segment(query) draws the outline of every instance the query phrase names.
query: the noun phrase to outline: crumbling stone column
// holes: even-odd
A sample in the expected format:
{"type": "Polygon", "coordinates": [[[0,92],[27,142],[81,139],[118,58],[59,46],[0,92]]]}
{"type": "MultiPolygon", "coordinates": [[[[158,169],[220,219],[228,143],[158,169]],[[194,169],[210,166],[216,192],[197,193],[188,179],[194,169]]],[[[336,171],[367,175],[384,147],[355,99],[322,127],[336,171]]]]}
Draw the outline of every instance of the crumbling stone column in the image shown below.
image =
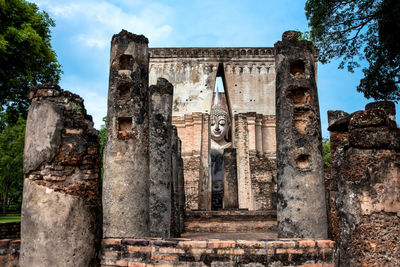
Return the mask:
{"type": "Polygon", "coordinates": [[[171,207],[171,185],[172,181],[171,154],[172,105],[173,95],[173,86],[166,79],[158,78],[156,85],[150,86],[149,93],[150,102],[149,131],[149,149],[150,159],[149,163],[150,175],[149,216],[150,222],[150,235],[156,237],[170,237],[171,207]]]}
{"type": "Polygon", "coordinates": [[[67,91],[63,91],[58,85],[39,85],[31,89],[30,98],[32,102],[27,119],[24,155],[24,180],[21,231],[21,250],[19,266],[27,267],[42,266],[96,266],[98,262],[98,252],[100,247],[101,233],[101,204],[98,132],[93,127],[92,117],[86,114],[82,98],[67,91]]]}
{"type": "Polygon", "coordinates": [[[266,157],[271,158],[275,158],[276,156],[276,135],[275,133],[276,129],[276,125],[275,116],[268,115],[264,115],[262,121],[262,145],[263,155],[266,157]]]}
{"type": "Polygon", "coordinates": [[[224,161],[224,186],[223,209],[236,209],[239,207],[238,200],[238,186],[237,175],[236,148],[226,148],[223,155],[224,161]]]}
{"type": "Polygon", "coordinates": [[[181,155],[181,142],[178,136],[177,129],[174,125],[172,125],[171,138],[171,145],[172,153],[171,151],[172,171],[172,184],[171,197],[172,201],[171,230],[171,237],[179,237],[184,230],[184,224],[185,202],[185,197],[183,175],[183,163],[181,155]]]}
{"type": "Polygon", "coordinates": [[[250,163],[249,158],[249,146],[248,148],[249,141],[246,114],[236,114],[235,117],[235,142],[237,150],[236,151],[237,168],[238,192],[238,200],[239,208],[253,210],[253,203],[251,183],[250,163]]]}
{"type": "Polygon", "coordinates": [[[332,181],[336,181],[332,186],[334,207],[330,213],[330,221],[333,237],[338,243],[340,257],[339,266],[400,266],[400,244],[398,240],[400,233],[399,219],[400,219],[400,131],[394,120],[395,108],[394,103],[386,102],[376,102],[367,105],[365,111],[358,111],[352,114],[348,114],[341,111],[329,112],[329,129],[331,133],[331,149],[332,181]]]}
{"type": "Polygon", "coordinates": [[[303,40],[298,40],[299,32],[288,31],[283,34],[282,41],[275,43],[276,77],[276,134],[277,138],[278,194],[277,216],[278,222],[278,237],[284,238],[300,237],[327,238],[327,219],[325,199],[323,165],[321,146],[321,129],[315,71],[315,49],[311,42],[303,40]]]}
{"type": "Polygon", "coordinates": [[[107,124],[107,142],[104,152],[103,203],[103,237],[130,237],[149,236],[149,167],[148,137],[149,133],[148,124],[148,71],[149,65],[148,42],[147,38],[141,35],[136,35],[123,30],[118,34],[114,35],[111,42],[110,71],[107,124]]]}
{"type": "Polygon", "coordinates": [[[262,114],[257,114],[256,117],[255,135],[256,141],[256,150],[258,155],[262,155],[263,154],[262,143],[262,114]]]}
{"type": "Polygon", "coordinates": [[[171,175],[172,173],[171,199],[172,203],[171,204],[171,228],[170,232],[172,237],[180,237],[180,231],[179,200],[179,196],[178,177],[179,179],[178,171],[179,173],[178,166],[178,140],[177,130],[176,126],[172,125],[171,134],[171,175]]]}
{"type": "Polygon", "coordinates": [[[255,154],[257,150],[256,145],[256,114],[252,112],[246,114],[248,134],[248,139],[249,143],[248,145],[249,153],[251,154],[255,154]]]}
{"type": "Polygon", "coordinates": [[[178,200],[179,220],[180,224],[179,225],[179,232],[182,233],[184,232],[185,209],[186,202],[185,200],[184,179],[184,168],[182,156],[182,143],[180,139],[178,137],[177,142],[177,159],[178,179],[177,177],[178,185],[178,200]]]}
{"type": "Polygon", "coordinates": [[[203,116],[202,130],[201,141],[201,150],[200,154],[201,156],[200,160],[199,181],[199,210],[211,210],[211,186],[209,172],[209,145],[210,139],[209,114],[204,113],[203,116]]]}

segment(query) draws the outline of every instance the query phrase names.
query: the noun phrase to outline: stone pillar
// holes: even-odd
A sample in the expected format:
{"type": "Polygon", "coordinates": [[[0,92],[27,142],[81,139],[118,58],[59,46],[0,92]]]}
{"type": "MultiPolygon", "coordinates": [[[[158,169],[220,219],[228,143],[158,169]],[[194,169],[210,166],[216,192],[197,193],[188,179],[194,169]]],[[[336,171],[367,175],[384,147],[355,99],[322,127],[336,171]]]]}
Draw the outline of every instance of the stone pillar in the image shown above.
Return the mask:
{"type": "Polygon", "coordinates": [[[258,155],[262,155],[263,154],[262,143],[262,116],[261,114],[257,114],[256,117],[255,135],[256,141],[256,150],[258,155]]]}
{"type": "Polygon", "coordinates": [[[149,93],[150,102],[149,127],[149,174],[150,182],[149,209],[150,235],[154,237],[161,237],[165,238],[170,237],[171,203],[171,184],[172,180],[171,159],[171,130],[173,90],[173,85],[163,78],[159,78],[156,85],[150,86],[149,93]]]}
{"type": "Polygon", "coordinates": [[[333,189],[336,190],[333,201],[334,208],[330,214],[330,222],[336,222],[340,227],[331,227],[337,231],[333,236],[338,243],[339,251],[339,266],[400,266],[400,260],[399,253],[400,247],[398,240],[400,232],[399,222],[400,218],[400,130],[393,119],[394,104],[385,107],[381,101],[366,105],[366,111],[358,111],[349,115],[340,111],[330,112],[329,130],[331,131],[331,149],[332,181],[336,182],[333,189]]]}
{"type": "Polygon", "coordinates": [[[224,186],[223,209],[236,209],[239,207],[238,202],[238,189],[236,157],[236,148],[226,148],[224,151],[224,186]]]}
{"type": "Polygon", "coordinates": [[[28,115],[26,129],[24,156],[24,178],[21,231],[21,249],[19,266],[27,267],[44,266],[97,266],[101,237],[101,210],[100,171],[99,164],[100,159],[98,133],[93,127],[92,117],[86,114],[82,98],[67,91],[63,91],[57,85],[40,85],[32,88],[30,98],[32,102],[28,115]]]}
{"type": "Polygon", "coordinates": [[[177,148],[177,157],[178,179],[177,177],[178,185],[178,199],[179,219],[180,224],[179,227],[180,233],[184,232],[185,209],[186,202],[185,198],[185,194],[184,185],[185,185],[184,178],[184,172],[182,154],[182,143],[180,139],[178,137],[177,148]]]}
{"type": "Polygon", "coordinates": [[[186,114],[184,115],[185,119],[186,137],[187,141],[185,144],[185,145],[188,149],[186,150],[188,154],[185,154],[185,156],[187,155],[189,156],[196,155],[194,148],[194,142],[195,144],[194,135],[194,125],[193,114],[186,114]]]}
{"type": "Polygon", "coordinates": [[[148,148],[149,144],[148,115],[148,70],[149,66],[148,41],[146,37],[133,34],[124,30],[113,36],[111,46],[108,106],[107,143],[104,150],[104,157],[103,166],[104,170],[103,183],[103,238],[122,237],[132,237],[149,236],[149,153],[148,148]]]}
{"type": "Polygon", "coordinates": [[[209,114],[203,114],[201,141],[201,158],[199,176],[200,177],[199,182],[199,210],[211,210],[211,192],[209,189],[210,182],[209,169],[209,140],[210,136],[209,127],[209,114]]]}
{"type": "Polygon", "coordinates": [[[235,130],[236,148],[237,158],[236,156],[237,164],[237,169],[238,191],[238,196],[239,208],[252,210],[253,208],[251,182],[250,167],[248,141],[248,132],[246,116],[245,114],[236,114],[235,117],[235,130]]]}
{"type": "Polygon", "coordinates": [[[248,138],[249,143],[248,145],[249,153],[255,154],[256,152],[256,118],[255,113],[248,113],[247,116],[247,120],[248,138]]]}
{"type": "Polygon", "coordinates": [[[337,149],[340,144],[348,144],[348,124],[351,117],[348,113],[341,111],[328,111],[328,128],[330,132],[330,141],[331,163],[331,175],[326,175],[326,184],[325,188],[327,192],[326,195],[328,210],[328,237],[333,240],[338,241],[340,235],[339,222],[339,216],[335,206],[335,200],[337,192],[337,180],[332,177],[333,172],[332,169],[335,161],[334,158],[334,153],[337,149]]]}
{"type": "Polygon", "coordinates": [[[321,145],[321,131],[317,89],[315,75],[315,49],[311,42],[304,40],[298,40],[299,32],[290,31],[283,33],[282,40],[275,44],[276,76],[276,123],[277,131],[278,201],[277,209],[278,229],[278,237],[283,238],[327,238],[327,214],[325,200],[323,164],[321,145]]]}
{"type": "Polygon", "coordinates": [[[268,157],[269,158],[275,158],[276,156],[276,127],[275,116],[268,115],[264,115],[262,121],[262,148],[264,156],[268,157]]]}
{"type": "Polygon", "coordinates": [[[193,119],[193,136],[192,134],[193,140],[193,144],[192,148],[193,150],[193,154],[196,155],[200,154],[201,148],[202,132],[203,114],[200,112],[194,112],[196,113],[192,113],[193,119]]]}
{"type": "Polygon", "coordinates": [[[178,162],[178,142],[179,140],[177,134],[177,130],[176,126],[172,125],[171,136],[171,167],[172,179],[171,202],[172,200],[171,207],[171,237],[179,237],[180,233],[179,198],[179,187],[178,183],[179,175],[178,176],[179,171],[178,162]]]}
{"type": "Polygon", "coordinates": [[[184,182],[183,177],[183,163],[181,155],[181,142],[178,136],[176,127],[172,125],[171,140],[171,148],[172,152],[171,156],[172,166],[172,184],[171,197],[172,201],[171,236],[174,237],[180,237],[181,233],[183,233],[184,229],[185,202],[184,182]]]}

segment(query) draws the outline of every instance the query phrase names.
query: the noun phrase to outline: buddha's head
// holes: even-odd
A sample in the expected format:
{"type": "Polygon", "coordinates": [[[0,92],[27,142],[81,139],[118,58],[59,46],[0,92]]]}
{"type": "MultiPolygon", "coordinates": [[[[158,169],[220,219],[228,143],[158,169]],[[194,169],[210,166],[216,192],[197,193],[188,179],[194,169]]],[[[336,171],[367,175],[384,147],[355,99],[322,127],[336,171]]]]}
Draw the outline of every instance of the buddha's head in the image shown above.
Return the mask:
{"type": "Polygon", "coordinates": [[[227,142],[230,123],[230,118],[228,113],[221,105],[217,104],[212,106],[211,111],[210,120],[210,124],[211,138],[217,142],[222,140],[225,138],[227,142]]]}

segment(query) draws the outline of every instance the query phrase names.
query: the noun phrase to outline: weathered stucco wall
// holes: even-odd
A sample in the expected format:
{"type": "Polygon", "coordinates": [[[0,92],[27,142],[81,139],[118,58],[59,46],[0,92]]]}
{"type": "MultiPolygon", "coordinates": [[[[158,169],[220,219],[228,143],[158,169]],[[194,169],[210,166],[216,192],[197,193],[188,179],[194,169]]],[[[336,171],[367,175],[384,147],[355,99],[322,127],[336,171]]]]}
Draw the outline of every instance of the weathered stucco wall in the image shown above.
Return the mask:
{"type": "Polygon", "coordinates": [[[229,97],[229,105],[232,113],[238,113],[255,112],[266,115],[275,115],[275,68],[274,49],[266,47],[242,48],[237,48],[150,48],[150,72],[149,76],[150,84],[155,84],[158,77],[167,78],[174,86],[174,97],[173,116],[181,116],[195,112],[203,112],[208,113],[210,110],[215,82],[217,76],[222,76],[225,81],[225,91],[229,97]]]}

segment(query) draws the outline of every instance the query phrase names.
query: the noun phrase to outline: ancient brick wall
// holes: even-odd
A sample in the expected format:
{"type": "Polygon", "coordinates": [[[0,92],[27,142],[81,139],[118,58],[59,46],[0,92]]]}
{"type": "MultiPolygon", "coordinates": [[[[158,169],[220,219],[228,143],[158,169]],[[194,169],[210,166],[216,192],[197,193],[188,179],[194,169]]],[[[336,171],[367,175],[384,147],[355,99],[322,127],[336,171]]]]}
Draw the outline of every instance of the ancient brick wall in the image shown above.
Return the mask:
{"type": "Polygon", "coordinates": [[[109,239],[103,240],[103,246],[101,266],[163,266],[167,267],[178,266],[273,266],[334,267],[336,259],[336,247],[334,242],[329,240],[299,239],[271,240],[267,241],[257,240],[248,241],[244,240],[220,240],[216,239],[208,240],[174,239],[154,239],[109,239]]]}
{"type": "Polygon", "coordinates": [[[394,120],[394,104],[390,105],[386,101],[366,106],[366,111],[358,111],[352,114],[338,111],[328,113],[331,134],[332,180],[330,187],[330,198],[333,204],[329,212],[332,237],[336,239],[340,248],[340,257],[339,264],[343,266],[400,266],[400,245],[399,241],[400,231],[399,222],[400,212],[400,131],[394,120]]]}
{"type": "Polygon", "coordinates": [[[194,209],[194,210],[198,209],[199,199],[199,176],[200,156],[187,156],[183,157],[184,179],[185,202],[186,200],[185,208],[188,210],[194,209]]]}
{"type": "Polygon", "coordinates": [[[19,267],[20,241],[21,243],[20,239],[0,239],[0,266],[3,267],[19,267]]]}
{"type": "Polygon", "coordinates": [[[276,159],[270,159],[262,155],[254,154],[250,154],[249,160],[250,164],[251,179],[254,202],[254,210],[276,210],[276,193],[277,189],[276,180],[276,159]]]}
{"type": "Polygon", "coordinates": [[[37,185],[45,186],[51,189],[87,199],[92,198],[98,200],[100,199],[100,184],[99,151],[98,132],[93,126],[92,117],[86,114],[86,111],[83,105],[83,99],[79,96],[63,90],[59,86],[53,85],[41,85],[31,89],[30,99],[32,102],[30,112],[33,116],[28,116],[29,124],[35,129],[30,129],[26,136],[24,160],[24,170],[26,177],[30,181],[34,181],[37,185]],[[48,135],[52,134],[53,129],[55,132],[52,140],[49,141],[51,148],[47,148],[40,150],[43,147],[35,147],[40,139],[37,139],[39,135],[44,135],[46,130],[48,135]],[[51,123],[52,118],[47,119],[47,123],[43,125],[38,121],[46,119],[45,115],[51,115],[50,112],[54,109],[59,116],[54,126],[51,123]]]}
{"type": "Polygon", "coordinates": [[[276,209],[276,179],[275,144],[275,131],[275,124],[267,125],[275,120],[270,116],[262,116],[262,127],[256,127],[255,122],[259,114],[251,113],[239,114],[235,116],[235,132],[234,145],[237,149],[237,161],[239,192],[239,208],[247,208],[251,210],[276,209]],[[268,128],[263,133],[262,128],[268,128]],[[257,136],[262,137],[257,140],[257,136]]]}
{"type": "Polygon", "coordinates": [[[21,223],[19,222],[8,222],[4,223],[0,223],[0,239],[9,239],[20,238],[20,229],[21,223]]]}
{"type": "Polygon", "coordinates": [[[185,191],[186,203],[186,209],[199,209],[200,198],[202,194],[206,197],[207,191],[207,185],[202,186],[206,188],[202,192],[201,183],[203,180],[207,180],[208,176],[208,147],[209,115],[201,113],[195,113],[191,114],[188,114],[184,116],[173,116],[172,123],[177,129],[178,135],[182,143],[181,145],[184,170],[185,191]]]}
{"type": "MultiPolygon", "coordinates": [[[[249,241],[243,240],[194,240],[181,238],[169,239],[154,238],[134,239],[127,238],[125,239],[104,239],[102,245],[101,266],[163,266],[167,267],[178,266],[273,266],[334,267],[337,257],[337,249],[335,243],[329,240],[299,239],[273,240],[253,240],[249,241]]],[[[0,239],[0,266],[18,267],[20,240],[0,239]]]]}
{"type": "MultiPolygon", "coordinates": [[[[186,234],[201,233],[269,233],[268,238],[276,237],[277,224],[276,217],[276,210],[264,210],[250,211],[237,209],[235,210],[200,211],[187,211],[186,213],[185,226],[186,234]]],[[[266,236],[262,237],[266,239],[266,236]]],[[[238,239],[244,239],[239,237],[238,239]]]]}

